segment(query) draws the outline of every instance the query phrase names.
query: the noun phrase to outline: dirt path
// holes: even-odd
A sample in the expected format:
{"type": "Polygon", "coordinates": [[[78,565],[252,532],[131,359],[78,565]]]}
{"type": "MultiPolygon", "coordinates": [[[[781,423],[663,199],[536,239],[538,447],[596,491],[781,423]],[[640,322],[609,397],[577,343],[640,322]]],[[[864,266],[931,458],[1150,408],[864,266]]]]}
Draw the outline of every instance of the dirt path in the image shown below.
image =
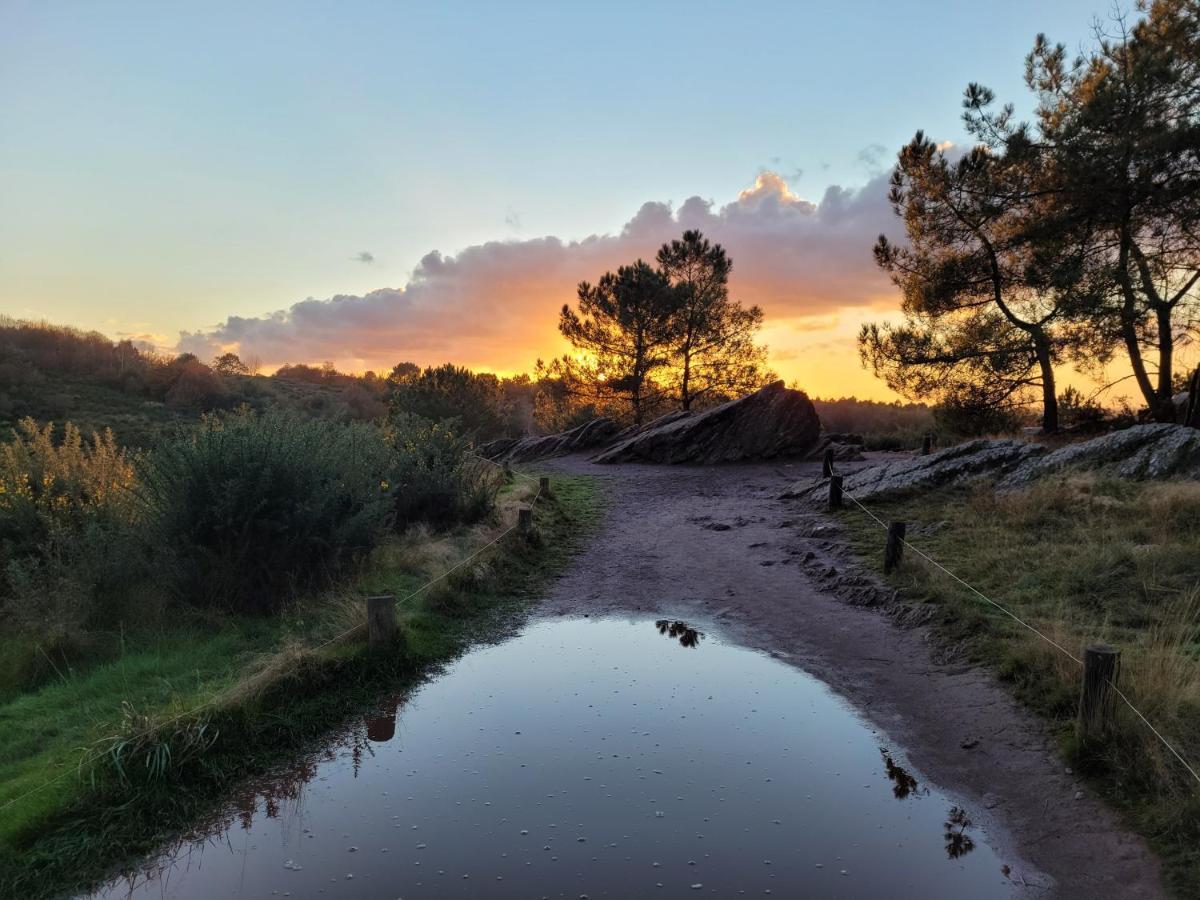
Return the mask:
{"type": "Polygon", "coordinates": [[[817,464],[705,467],[597,466],[575,457],[549,463],[550,468],[597,475],[608,484],[610,508],[601,532],[554,589],[542,608],[541,615],[643,613],[677,617],[743,645],[762,650],[815,674],[854,704],[861,713],[905,750],[912,763],[936,784],[962,799],[997,851],[1010,860],[1018,895],[1069,898],[1165,897],[1158,865],[1142,841],[1122,828],[1114,815],[1065,769],[1043,729],[985,672],[941,659],[924,626],[902,626],[879,611],[845,602],[833,589],[868,590],[874,579],[850,558],[830,521],[795,502],[775,499],[788,483],[820,472],[817,464]]]}

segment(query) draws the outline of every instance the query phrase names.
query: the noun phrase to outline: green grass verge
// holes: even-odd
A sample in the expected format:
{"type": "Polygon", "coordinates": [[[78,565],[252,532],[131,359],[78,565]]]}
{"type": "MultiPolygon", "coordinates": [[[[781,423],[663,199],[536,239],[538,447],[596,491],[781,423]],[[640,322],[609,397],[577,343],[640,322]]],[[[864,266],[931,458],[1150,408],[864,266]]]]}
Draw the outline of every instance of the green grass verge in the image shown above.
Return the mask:
{"type": "Polygon", "coordinates": [[[370,653],[360,635],[314,650],[323,639],[361,623],[363,594],[387,592],[403,598],[424,583],[437,565],[463,558],[488,534],[480,528],[400,540],[382,547],[351,591],[308,603],[285,620],[230,620],[206,629],[183,629],[82,673],[71,674],[0,706],[0,896],[51,897],[78,890],[149,853],[215,814],[240,782],[284,763],[371,706],[382,694],[406,691],[473,644],[510,633],[550,578],[561,571],[597,520],[602,500],[594,479],[556,476],[553,494],[538,500],[533,540],[511,533],[496,546],[398,608],[405,641],[403,652],[370,653]],[[207,700],[214,704],[199,713],[188,712],[207,700]]]}
{"type": "MultiPolygon", "coordinates": [[[[867,503],[882,519],[908,522],[908,541],[1079,657],[1089,643],[1106,642],[1122,648],[1120,685],[1133,702],[1195,767],[1200,761],[1200,485],[1193,483],[1143,483],[1079,476],[1046,481],[1026,491],[997,495],[989,485],[952,488],[867,503]]],[[[1200,897],[1200,787],[1135,716],[1119,705],[1114,733],[1105,740],[1083,743],[1073,729],[1081,678],[1080,666],[909,551],[890,581],[906,600],[932,604],[934,629],[969,658],[990,666],[1021,700],[1046,718],[1060,739],[1064,757],[1151,842],[1164,861],[1172,889],[1181,897],[1200,897]]],[[[883,529],[852,505],[839,514],[859,555],[877,571],[882,565],[883,529]]]]}

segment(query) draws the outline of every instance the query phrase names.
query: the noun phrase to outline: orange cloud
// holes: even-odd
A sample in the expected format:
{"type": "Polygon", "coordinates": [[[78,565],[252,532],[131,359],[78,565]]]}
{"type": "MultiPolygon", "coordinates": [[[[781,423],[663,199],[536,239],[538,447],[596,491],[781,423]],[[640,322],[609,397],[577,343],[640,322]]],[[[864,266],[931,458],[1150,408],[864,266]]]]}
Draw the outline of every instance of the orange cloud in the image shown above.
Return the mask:
{"type": "MultiPolygon", "coordinates": [[[[733,201],[720,207],[694,196],[675,209],[668,203],[646,202],[619,232],[566,241],[556,237],[495,241],[471,246],[450,257],[435,250],[422,258],[405,287],[387,287],[365,294],[303,300],[286,309],[258,317],[233,316],[208,331],[182,333],[178,347],[206,358],[228,348],[258,359],[268,368],[288,362],[332,361],[341,368],[386,370],[401,359],[428,365],[448,361],[503,373],[529,370],[536,358],[556,355],[565,349],[556,329],[558,309],[574,299],[576,284],[637,258],[652,259],[660,244],[693,227],[726,246],[733,260],[732,293],[744,302],[762,305],[768,321],[767,339],[777,356],[773,363],[785,377],[817,374],[804,360],[820,357],[865,388],[848,325],[897,303],[894,289],[872,261],[871,246],[880,231],[898,231],[886,199],[886,176],[879,176],[857,191],[831,186],[815,204],[794,194],[780,175],[765,171],[733,201]],[[821,342],[834,338],[845,349],[836,362],[821,342]]],[[[827,394],[837,388],[811,387],[827,394]]]]}

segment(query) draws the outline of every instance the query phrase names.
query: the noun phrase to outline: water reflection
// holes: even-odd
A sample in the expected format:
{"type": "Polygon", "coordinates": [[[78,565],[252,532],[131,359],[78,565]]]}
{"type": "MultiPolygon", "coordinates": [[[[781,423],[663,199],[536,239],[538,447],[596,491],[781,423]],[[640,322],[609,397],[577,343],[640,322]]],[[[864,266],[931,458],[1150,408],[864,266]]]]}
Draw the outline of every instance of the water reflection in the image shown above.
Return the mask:
{"type": "Polygon", "coordinates": [[[968,818],[966,811],[957,806],[952,806],[948,815],[948,820],[944,823],[945,831],[946,851],[949,859],[957,859],[969,853],[975,849],[975,844],[972,838],[965,833],[975,824],[968,818]]]}
{"type": "Polygon", "coordinates": [[[887,748],[879,748],[885,764],[885,772],[889,780],[893,781],[893,794],[897,800],[902,800],[915,793],[920,793],[917,780],[912,774],[902,767],[895,763],[887,748]]]}
{"type": "Polygon", "coordinates": [[[661,619],[654,622],[660,634],[666,635],[679,641],[680,645],[686,648],[696,648],[704,637],[704,634],[682,621],[661,619]]]}
{"type": "Polygon", "coordinates": [[[695,896],[930,897],[1000,898],[1012,895],[998,859],[961,809],[919,775],[902,767],[865,724],[819,681],[779,661],[705,637],[706,654],[662,653],[660,633],[693,648],[704,636],[680,621],[658,620],[652,636],[644,621],[559,620],[534,626],[513,641],[471,652],[410,696],[392,699],[331,738],[327,746],[231,793],[220,814],[162,853],[144,870],[108,884],[98,896],[169,900],[212,900],[223,897],[433,897],[650,896],[689,900],[695,896]],[[881,749],[890,792],[879,791],[881,749]]]}
{"type": "Polygon", "coordinates": [[[397,714],[400,704],[399,698],[394,698],[382,704],[381,708],[365,717],[366,736],[369,741],[380,743],[385,743],[391,740],[395,735],[397,714]]]}

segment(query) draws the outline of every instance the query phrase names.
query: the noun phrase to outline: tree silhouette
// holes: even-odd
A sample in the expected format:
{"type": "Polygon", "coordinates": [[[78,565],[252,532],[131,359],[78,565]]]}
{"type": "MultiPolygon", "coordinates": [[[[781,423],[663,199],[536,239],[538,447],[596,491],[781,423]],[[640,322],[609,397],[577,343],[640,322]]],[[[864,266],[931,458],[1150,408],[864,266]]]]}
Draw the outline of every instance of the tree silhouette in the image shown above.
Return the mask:
{"type": "Polygon", "coordinates": [[[890,199],[897,215],[904,219],[907,243],[899,246],[880,235],[874,256],[902,291],[905,322],[900,328],[866,324],[859,334],[860,353],[865,363],[902,394],[991,408],[1018,401],[1026,388],[1041,388],[1044,431],[1058,430],[1054,366],[1070,347],[1073,333],[1064,323],[1077,301],[1075,257],[1041,217],[1048,202],[1039,192],[1038,178],[1043,162],[1037,147],[1021,131],[1014,132],[1001,152],[979,145],[954,162],[920,131],[901,151],[893,173],[890,199]]]}
{"type": "Polygon", "coordinates": [[[763,322],[762,310],[758,306],[745,307],[728,296],[728,280],[733,264],[720,244],[711,244],[699,231],[689,230],[679,239],[664,244],[657,253],[657,261],[662,272],[679,293],[672,353],[675,397],[681,409],[688,410],[698,401],[738,396],[760,387],[768,378],[765,368],[766,349],[753,341],[763,322]]]}
{"type": "MultiPolygon", "coordinates": [[[[1200,5],[1194,0],[1154,0],[1146,17],[1131,28],[1118,15],[1115,35],[1099,34],[1096,48],[1068,62],[1064,46],[1039,36],[1026,62],[1026,81],[1038,96],[1037,122],[1052,165],[1045,170],[1057,195],[1056,206],[1062,227],[1072,227],[1086,244],[1095,279],[1106,287],[1091,310],[1089,326],[1106,332],[1128,355],[1136,384],[1155,418],[1174,422],[1175,358],[1177,346],[1194,332],[1200,317],[1200,5]],[[1155,356],[1156,373],[1147,364],[1146,355],[1155,356]]],[[[1006,139],[1012,132],[1009,109],[994,115],[981,104],[966,117],[976,134],[1006,139]]]]}
{"type": "Polygon", "coordinates": [[[634,424],[641,424],[653,403],[660,398],[662,391],[651,375],[668,364],[677,324],[676,315],[680,306],[680,292],[672,288],[666,276],[643,261],[604,274],[595,285],[584,282],[578,286],[578,309],[573,311],[568,303],[563,306],[559,322],[560,331],[574,347],[591,357],[595,379],[603,384],[606,391],[625,397],[631,406],[634,424]]]}

